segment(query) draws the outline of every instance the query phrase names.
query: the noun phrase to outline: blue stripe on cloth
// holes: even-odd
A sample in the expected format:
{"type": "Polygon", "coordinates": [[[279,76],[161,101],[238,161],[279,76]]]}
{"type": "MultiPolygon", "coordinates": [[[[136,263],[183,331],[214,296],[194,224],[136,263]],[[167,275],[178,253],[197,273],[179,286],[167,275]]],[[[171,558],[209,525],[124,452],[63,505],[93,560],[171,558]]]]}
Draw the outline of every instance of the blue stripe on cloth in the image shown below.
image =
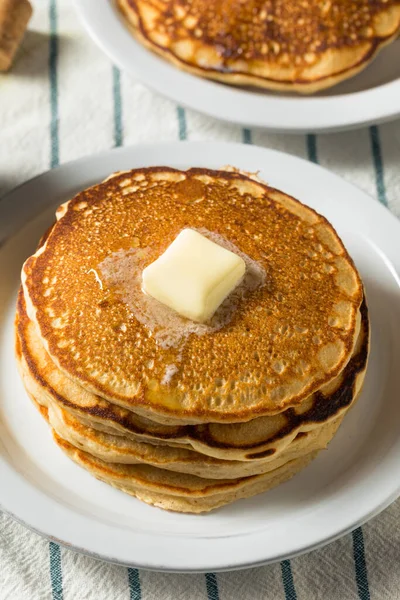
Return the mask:
{"type": "Polygon", "coordinates": [[[370,600],[370,596],[366,561],[365,556],[364,542],[362,528],[360,527],[352,532],[354,561],[355,567],[355,574],[359,599],[362,600],[370,600]]]}
{"type": "Polygon", "coordinates": [[[308,158],[311,162],[318,163],[317,147],[317,143],[316,136],[313,134],[308,134],[307,137],[307,148],[308,158]]]}
{"type": "Polygon", "coordinates": [[[242,133],[242,137],[243,143],[248,144],[252,144],[252,134],[251,130],[247,128],[243,128],[242,133]]]}
{"type": "Polygon", "coordinates": [[[52,591],[52,600],[63,600],[63,587],[62,576],[61,557],[61,553],[59,545],[53,542],[49,542],[49,550],[50,572],[52,591]]]}
{"type": "Polygon", "coordinates": [[[384,170],[383,163],[380,140],[379,131],[378,126],[370,126],[370,132],[371,148],[375,172],[376,187],[377,191],[377,195],[379,200],[383,205],[388,206],[385,186],[384,179],[384,170]]]}
{"type": "Polygon", "coordinates": [[[187,129],[186,116],[185,109],[179,106],[177,108],[178,127],[179,139],[180,140],[182,141],[187,139],[187,129]]]}
{"type": "Polygon", "coordinates": [[[132,568],[127,568],[128,576],[130,596],[130,600],[141,600],[142,597],[141,590],[140,578],[138,569],[132,568]]]}
{"type": "Polygon", "coordinates": [[[51,169],[59,165],[59,137],[58,96],[58,83],[57,74],[58,52],[57,19],[57,11],[56,0],[50,0],[49,7],[49,23],[50,27],[49,44],[49,72],[50,94],[50,109],[51,113],[50,118],[50,161],[51,169]]]}
{"type": "Polygon", "coordinates": [[[297,594],[295,589],[293,577],[290,560],[285,560],[280,563],[281,567],[282,580],[284,588],[285,596],[285,600],[297,600],[297,594]]]}
{"type": "MultiPolygon", "coordinates": [[[[57,74],[58,52],[57,17],[57,7],[56,0],[49,0],[49,56],[48,60],[49,72],[50,96],[50,163],[51,169],[59,165],[59,136],[58,97],[58,83],[57,74]]],[[[49,542],[49,554],[50,574],[53,600],[63,600],[61,554],[60,547],[54,542],[49,542]]]]}
{"type": "Polygon", "coordinates": [[[205,576],[206,582],[207,596],[207,600],[219,600],[219,594],[217,580],[215,573],[206,573],[205,576]]]}
{"type": "Polygon", "coordinates": [[[123,145],[123,136],[122,113],[121,85],[121,76],[120,71],[117,67],[113,66],[113,94],[114,116],[114,146],[119,147],[123,145]]]}

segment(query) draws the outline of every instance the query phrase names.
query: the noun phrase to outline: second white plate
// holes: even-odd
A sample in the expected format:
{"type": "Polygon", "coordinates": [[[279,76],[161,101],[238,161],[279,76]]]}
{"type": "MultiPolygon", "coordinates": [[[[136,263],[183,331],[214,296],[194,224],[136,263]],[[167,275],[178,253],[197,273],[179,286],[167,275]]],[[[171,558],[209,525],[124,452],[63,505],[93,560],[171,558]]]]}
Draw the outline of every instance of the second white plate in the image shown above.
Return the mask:
{"type": "Polygon", "coordinates": [[[326,91],[311,97],[243,90],[196,77],[178,69],[146,49],[134,39],[117,10],[113,0],[75,0],[75,5],[90,35],[115,64],[161,94],[181,104],[216,118],[249,127],[258,127],[286,133],[297,133],[344,130],[393,119],[400,115],[400,40],[385,48],[373,63],[359,75],[326,91]]]}
{"type": "Polygon", "coordinates": [[[70,163],[34,179],[12,192],[0,202],[0,502],[2,508],[33,529],[75,549],[115,562],[151,569],[182,571],[216,571],[254,566],[296,555],[324,544],[347,532],[379,512],[400,494],[400,404],[397,399],[400,386],[400,337],[397,332],[400,319],[400,224],[387,210],[360,191],[336,176],[313,164],[285,154],[252,146],[218,143],[171,143],[123,148],[70,163]],[[372,350],[364,390],[356,406],[350,412],[332,443],[313,463],[289,482],[272,491],[201,516],[173,514],[147,505],[100,482],[73,463],[56,447],[46,424],[28,399],[17,372],[14,359],[13,318],[22,262],[34,249],[39,238],[54,218],[54,208],[80,190],[103,179],[112,172],[141,166],[166,165],[178,168],[197,166],[219,168],[229,163],[247,171],[260,171],[260,176],[274,186],[283,189],[324,214],[339,231],[365,282],[372,324],[372,350]]]}

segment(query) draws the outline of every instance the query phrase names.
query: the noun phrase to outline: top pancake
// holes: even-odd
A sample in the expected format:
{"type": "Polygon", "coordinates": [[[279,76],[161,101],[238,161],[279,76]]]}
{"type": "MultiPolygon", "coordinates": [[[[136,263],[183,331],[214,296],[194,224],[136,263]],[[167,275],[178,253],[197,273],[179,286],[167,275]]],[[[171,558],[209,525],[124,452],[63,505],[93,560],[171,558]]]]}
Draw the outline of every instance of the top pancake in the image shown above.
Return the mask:
{"type": "Polygon", "coordinates": [[[56,364],[68,376],[86,388],[113,402],[159,421],[187,423],[245,421],[262,415],[275,414],[295,405],[338,375],[350,359],[359,329],[362,284],[351,260],[331,225],[319,214],[286,195],[240,173],[199,169],[181,171],[160,167],[123,172],[79,194],[57,212],[58,220],[42,247],[23,266],[23,281],[29,317],[37,323],[43,344],[56,364]],[[123,269],[133,256],[140,256],[144,266],[156,259],[184,227],[203,228],[222,235],[265,269],[267,281],[238,303],[230,323],[201,337],[193,333],[172,347],[163,347],[143,321],[139,321],[129,298],[131,271],[123,269]],[[118,262],[124,275],[111,281],[102,276],[101,266],[110,258],[118,262]]]}
{"type": "Polygon", "coordinates": [[[331,86],[357,73],[369,63],[380,48],[396,37],[400,26],[400,0],[308,0],[304,2],[289,0],[221,0],[210,2],[200,0],[118,0],[119,5],[140,41],[165,58],[193,73],[227,83],[309,93],[331,86]]]}

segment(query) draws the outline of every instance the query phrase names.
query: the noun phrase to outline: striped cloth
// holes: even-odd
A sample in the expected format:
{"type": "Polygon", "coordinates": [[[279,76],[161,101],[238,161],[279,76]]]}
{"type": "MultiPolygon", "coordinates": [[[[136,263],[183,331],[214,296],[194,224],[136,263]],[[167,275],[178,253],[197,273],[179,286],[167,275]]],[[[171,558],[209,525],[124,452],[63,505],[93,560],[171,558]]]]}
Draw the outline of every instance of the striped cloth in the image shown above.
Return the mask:
{"type": "MultiPolygon", "coordinates": [[[[144,141],[174,140],[179,139],[241,141],[283,150],[322,164],[357,185],[400,216],[400,122],[366,128],[355,132],[321,136],[284,136],[230,126],[181,108],[155,95],[130,76],[120,73],[88,38],[68,0],[36,0],[34,16],[12,73],[0,76],[0,195],[26,179],[60,163],[109,148],[144,141]]],[[[0,512],[0,600],[167,600],[171,599],[216,600],[305,600],[400,599],[400,554],[400,500],[369,523],[351,534],[319,551],[274,565],[235,573],[195,575],[159,574],[116,566],[73,553],[39,537],[0,512]]]]}

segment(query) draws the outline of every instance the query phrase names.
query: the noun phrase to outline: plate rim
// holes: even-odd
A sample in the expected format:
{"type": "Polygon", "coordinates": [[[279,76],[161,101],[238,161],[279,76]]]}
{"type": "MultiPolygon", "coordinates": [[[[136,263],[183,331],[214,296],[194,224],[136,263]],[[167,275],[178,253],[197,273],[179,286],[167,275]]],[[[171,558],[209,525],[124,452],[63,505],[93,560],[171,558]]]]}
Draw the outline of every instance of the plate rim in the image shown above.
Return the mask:
{"type": "Polygon", "coordinates": [[[303,134],[309,132],[336,132],[354,129],[369,125],[393,120],[400,116],[400,104],[396,100],[400,95],[400,78],[366,90],[331,97],[267,95],[257,94],[192,75],[170,64],[144,47],[133,38],[114,5],[114,0],[108,0],[100,4],[95,0],[72,0],[86,30],[92,39],[117,66],[138,78],[142,83],[162,96],[216,119],[244,127],[259,128],[274,132],[294,134],[303,134]],[[233,109],[235,97],[241,101],[241,110],[233,109]],[[129,60],[129,51],[135,50],[135,60],[129,60]],[[280,114],[280,124],[276,126],[277,114],[280,114]],[[220,98],[219,102],[214,101],[216,97],[220,98]],[[155,76],[150,75],[155,69],[155,76]],[[189,93],[189,88],[195,91],[189,93]],[[246,118],[241,117],[246,112],[246,118]]]}
{"type": "MultiPolygon", "coordinates": [[[[78,165],[87,166],[113,156],[125,156],[140,155],[155,148],[162,149],[166,156],[172,156],[173,149],[185,148],[185,153],[190,152],[186,148],[193,147],[200,149],[203,156],[207,156],[207,149],[218,149],[222,152],[228,148],[233,152],[262,154],[266,158],[271,154],[298,162],[319,173],[324,172],[352,190],[366,201],[389,223],[398,230],[400,223],[388,210],[365,193],[325,168],[298,157],[279,151],[256,146],[225,142],[173,142],[140,144],[108,150],[97,154],[77,159],[45,172],[31,179],[10,191],[0,199],[0,217],[6,214],[14,195],[18,195],[25,189],[34,184],[36,185],[47,178],[58,178],[78,165]]],[[[88,555],[115,563],[157,571],[194,573],[199,572],[237,570],[267,564],[302,554],[321,547],[341,537],[359,525],[380,513],[400,495],[400,481],[385,498],[364,514],[324,538],[301,547],[301,543],[297,542],[297,548],[287,553],[268,558],[261,558],[257,561],[226,561],[222,564],[198,564],[186,567],[169,566],[147,562],[132,562],[117,556],[94,551],[79,544],[71,544],[67,536],[54,537],[50,530],[56,531],[52,524],[48,527],[40,527],[28,522],[21,510],[14,512],[11,507],[13,503],[10,496],[4,503],[3,499],[8,493],[0,491],[0,504],[3,510],[32,530],[62,545],[88,555]]],[[[53,506],[55,500],[22,476],[7,463],[8,468],[12,471],[12,476],[17,478],[24,491],[33,488],[33,494],[50,502],[49,509],[53,506]]],[[[56,514],[61,510],[67,522],[71,514],[77,515],[76,509],[71,509],[63,505],[59,505],[56,514]]],[[[260,534],[256,532],[242,534],[238,537],[250,536],[261,537],[266,534],[264,529],[260,534]]],[[[24,195],[25,203],[29,204],[29,194],[24,195]]],[[[182,542],[182,537],[176,535],[173,540],[182,542]]],[[[0,452],[0,472],[4,466],[0,452]]],[[[20,216],[21,226],[25,224],[24,216],[20,216]]],[[[156,540],[154,534],[145,534],[156,540]]],[[[135,537],[143,536],[140,531],[135,537]]],[[[86,175],[81,175],[77,178],[83,179],[86,175]]],[[[400,273],[399,262],[396,269],[400,273]]],[[[172,163],[178,160],[173,158],[172,163]]],[[[93,522],[96,527],[95,518],[93,522]]]]}

